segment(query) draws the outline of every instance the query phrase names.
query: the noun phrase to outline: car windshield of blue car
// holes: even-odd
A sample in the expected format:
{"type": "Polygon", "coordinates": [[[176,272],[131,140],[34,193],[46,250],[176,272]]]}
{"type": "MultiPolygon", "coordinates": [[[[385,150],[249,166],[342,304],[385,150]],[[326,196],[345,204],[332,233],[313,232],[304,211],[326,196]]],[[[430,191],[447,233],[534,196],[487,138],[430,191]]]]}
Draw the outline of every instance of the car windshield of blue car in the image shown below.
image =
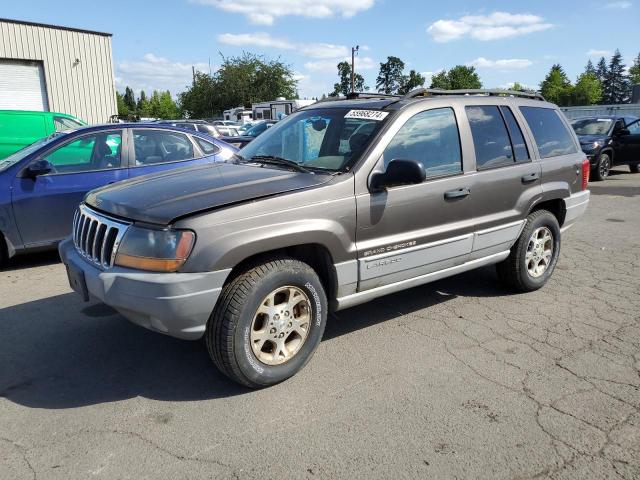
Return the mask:
{"type": "Polygon", "coordinates": [[[609,118],[593,118],[591,119],[580,119],[572,122],[572,126],[577,135],[608,135],[613,124],[613,120],[609,118]]]}
{"type": "Polygon", "coordinates": [[[335,107],[337,108],[321,108],[299,111],[276,123],[243,148],[234,158],[247,162],[272,160],[278,158],[293,162],[306,169],[334,172],[343,172],[349,170],[365,151],[373,138],[384,124],[389,113],[381,110],[360,110],[335,107]]]}
{"type": "Polygon", "coordinates": [[[4,159],[0,160],[0,173],[19,162],[48,143],[61,136],[68,133],[56,132],[29,145],[21,149],[4,159]]]}

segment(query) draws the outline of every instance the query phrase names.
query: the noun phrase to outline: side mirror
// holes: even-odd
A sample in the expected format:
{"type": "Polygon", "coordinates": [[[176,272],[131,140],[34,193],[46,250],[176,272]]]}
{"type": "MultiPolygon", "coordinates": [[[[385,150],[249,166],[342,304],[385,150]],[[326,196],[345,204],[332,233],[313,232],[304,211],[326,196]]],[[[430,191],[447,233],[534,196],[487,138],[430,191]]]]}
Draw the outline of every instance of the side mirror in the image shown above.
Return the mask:
{"type": "Polygon", "coordinates": [[[372,175],[370,181],[370,187],[372,191],[382,191],[389,187],[395,186],[417,184],[424,182],[426,178],[426,173],[422,163],[416,160],[394,159],[388,164],[385,173],[377,172],[372,175]]]}
{"type": "Polygon", "coordinates": [[[37,160],[29,165],[27,168],[27,172],[28,176],[34,178],[40,175],[42,175],[52,172],[53,168],[52,164],[47,160],[37,160]]]}
{"type": "Polygon", "coordinates": [[[629,129],[627,128],[622,128],[615,131],[615,134],[619,136],[624,136],[629,135],[631,134],[629,129]]]}

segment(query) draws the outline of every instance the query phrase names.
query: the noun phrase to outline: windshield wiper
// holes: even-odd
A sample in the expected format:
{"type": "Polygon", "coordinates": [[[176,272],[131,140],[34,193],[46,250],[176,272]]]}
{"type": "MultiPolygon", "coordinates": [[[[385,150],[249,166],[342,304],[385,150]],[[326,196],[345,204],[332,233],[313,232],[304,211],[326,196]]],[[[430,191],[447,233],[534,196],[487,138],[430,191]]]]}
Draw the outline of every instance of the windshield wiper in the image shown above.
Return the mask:
{"type": "Polygon", "coordinates": [[[286,166],[294,169],[300,172],[309,173],[313,173],[312,171],[302,166],[294,161],[288,160],[281,157],[268,155],[256,155],[251,157],[250,161],[255,161],[260,163],[276,165],[286,166]]]}

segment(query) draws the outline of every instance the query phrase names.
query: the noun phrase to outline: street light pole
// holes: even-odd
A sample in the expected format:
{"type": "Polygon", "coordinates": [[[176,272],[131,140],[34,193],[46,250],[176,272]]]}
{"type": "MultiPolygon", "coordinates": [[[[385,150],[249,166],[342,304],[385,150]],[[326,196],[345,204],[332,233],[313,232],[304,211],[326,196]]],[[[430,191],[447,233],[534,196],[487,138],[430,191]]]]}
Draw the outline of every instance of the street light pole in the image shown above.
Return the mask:
{"type": "Polygon", "coordinates": [[[351,92],[355,92],[355,55],[358,51],[359,49],[359,45],[354,46],[356,47],[352,47],[351,71],[351,92]]]}

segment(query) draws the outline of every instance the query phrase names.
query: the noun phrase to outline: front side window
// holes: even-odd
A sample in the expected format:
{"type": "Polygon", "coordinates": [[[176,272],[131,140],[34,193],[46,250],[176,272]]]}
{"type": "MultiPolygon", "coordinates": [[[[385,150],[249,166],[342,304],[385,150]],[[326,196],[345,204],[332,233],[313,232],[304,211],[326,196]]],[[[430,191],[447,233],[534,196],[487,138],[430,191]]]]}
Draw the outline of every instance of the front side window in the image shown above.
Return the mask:
{"type": "Polygon", "coordinates": [[[513,164],[514,160],[512,147],[507,129],[499,110],[497,106],[468,106],[466,110],[471,129],[473,139],[476,158],[476,167],[478,170],[513,164]]]}
{"type": "Polygon", "coordinates": [[[135,162],[136,166],[140,166],[186,160],[194,158],[194,151],[193,146],[187,136],[182,133],[158,130],[141,130],[135,129],[133,133],[133,139],[135,155],[135,162]]]}
{"type": "Polygon", "coordinates": [[[306,167],[335,171],[347,169],[357,161],[381,126],[385,121],[387,113],[371,110],[377,118],[353,118],[352,109],[335,107],[299,111],[267,128],[267,124],[262,124],[265,131],[241,150],[240,154],[246,161],[256,156],[274,156],[293,161],[306,167]]]}
{"type": "Polygon", "coordinates": [[[219,149],[216,145],[203,139],[198,137],[194,137],[195,140],[205,155],[211,155],[217,153],[219,149]]]}
{"type": "Polygon", "coordinates": [[[54,173],[74,173],[119,168],[121,163],[121,151],[122,133],[118,132],[107,132],[84,136],[63,145],[46,154],[42,159],[50,162],[54,173]]]}
{"type": "Polygon", "coordinates": [[[545,158],[576,153],[577,149],[573,137],[559,116],[559,113],[554,109],[539,107],[530,107],[522,106],[520,109],[524,116],[534,137],[541,158],[545,158]]]}
{"type": "Polygon", "coordinates": [[[386,148],[383,155],[385,167],[394,159],[416,160],[422,163],[428,177],[434,177],[462,172],[462,162],[460,141],[455,114],[451,108],[440,108],[421,112],[410,118],[399,130],[386,148]]]}
{"type": "Polygon", "coordinates": [[[636,120],[631,123],[627,125],[627,129],[629,130],[630,134],[635,135],[640,134],[640,120],[636,120]]]}

